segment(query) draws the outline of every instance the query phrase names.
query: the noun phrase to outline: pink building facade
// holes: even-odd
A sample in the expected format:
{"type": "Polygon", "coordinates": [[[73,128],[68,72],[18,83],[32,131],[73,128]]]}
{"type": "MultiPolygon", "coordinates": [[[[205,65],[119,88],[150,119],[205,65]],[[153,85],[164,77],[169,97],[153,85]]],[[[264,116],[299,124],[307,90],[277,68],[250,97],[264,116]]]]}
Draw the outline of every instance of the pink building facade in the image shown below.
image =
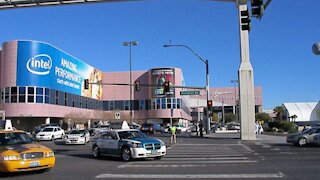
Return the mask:
{"type": "MultiPolygon", "coordinates": [[[[170,88],[169,92],[164,93],[163,82],[167,81],[173,86],[185,86],[181,68],[168,67],[154,68],[148,70],[131,72],[131,83],[139,82],[140,86],[138,91],[134,85],[130,86],[130,72],[103,72],[93,67],[65,52],[49,44],[36,41],[11,41],[3,43],[0,53],[0,76],[1,98],[0,108],[7,118],[12,120],[14,126],[31,132],[35,126],[45,123],[57,123],[65,127],[74,123],[91,123],[99,121],[133,121],[141,124],[148,121],[154,121],[163,124],[169,123],[171,119],[176,123],[187,125],[192,121],[192,112],[201,110],[206,104],[205,91],[200,91],[200,95],[188,96],[179,93],[190,89],[170,88]],[[90,85],[88,90],[84,88],[84,79],[89,79],[90,85]],[[130,100],[130,90],[132,95],[130,100]]],[[[216,107],[227,106],[237,109],[235,105],[238,99],[237,88],[228,87],[226,88],[210,88],[210,97],[216,107]]],[[[255,91],[256,95],[256,111],[261,111],[262,103],[262,88],[258,87],[255,91]]]]}

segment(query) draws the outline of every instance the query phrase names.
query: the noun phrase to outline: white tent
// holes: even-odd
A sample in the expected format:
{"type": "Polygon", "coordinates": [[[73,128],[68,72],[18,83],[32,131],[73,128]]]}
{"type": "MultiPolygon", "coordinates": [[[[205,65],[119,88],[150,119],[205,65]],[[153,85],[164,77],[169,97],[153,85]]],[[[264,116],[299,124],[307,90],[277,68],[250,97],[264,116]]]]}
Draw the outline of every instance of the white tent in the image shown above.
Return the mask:
{"type": "Polygon", "coordinates": [[[303,102],[299,103],[283,103],[283,106],[286,110],[287,114],[287,120],[290,121],[301,122],[316,121],[320,121],[320,112],[319,114],[320,107],[319,102],[303,102]],[[293,115],[295,115],[298,117],[294,119],[289,117],[295,116],[293,115]],[[317,115],[316,107],[318,107],[318,113],[317,115]]]}

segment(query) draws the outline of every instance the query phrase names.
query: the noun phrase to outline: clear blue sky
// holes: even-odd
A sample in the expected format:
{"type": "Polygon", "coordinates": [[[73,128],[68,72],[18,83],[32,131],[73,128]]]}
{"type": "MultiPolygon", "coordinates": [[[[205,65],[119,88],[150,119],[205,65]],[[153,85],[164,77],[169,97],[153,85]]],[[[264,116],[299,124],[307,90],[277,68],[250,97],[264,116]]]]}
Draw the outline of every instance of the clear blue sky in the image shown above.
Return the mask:
{"type": "MultiPolygon", "coordinates": [[[[205,65],[185,48],[163,48],[163,44],[168,43],[170,39],[173,44],[181,44],[188,45],[204,58],[209,60],[210,66],[210,87],[234,87],[229,81],[236,79],[240,61],[239,38],[237,11],[235,3],[225,3],[202,0],[149,0],[145,1],[114,3],[104,3],[13,9],[0,11],[1,27],[0,42],[22,39],[43,41],[53,45],[99,69],[106,72],[115,71],[129,71],[129,48],[122,45],[123,41],[137,40],[140,44],[132,49],[132,70],[145,70],[157,67],[178,67],[183,69],[186,86],[205,86],[205,65]]],[[[271,109],[285,102],[295,102],[318,101],[320,96],[320,57],[312,54],[311,47],[315,42],[320,41],[320,0],[293,1],[289,0],[273,0],[267,9],[261,21],[252,18],[252,29],[250,33],[250,48],[251,60],[254,70],[254,77],[255,85],[263,87],[264,109],[271,109]]]]}

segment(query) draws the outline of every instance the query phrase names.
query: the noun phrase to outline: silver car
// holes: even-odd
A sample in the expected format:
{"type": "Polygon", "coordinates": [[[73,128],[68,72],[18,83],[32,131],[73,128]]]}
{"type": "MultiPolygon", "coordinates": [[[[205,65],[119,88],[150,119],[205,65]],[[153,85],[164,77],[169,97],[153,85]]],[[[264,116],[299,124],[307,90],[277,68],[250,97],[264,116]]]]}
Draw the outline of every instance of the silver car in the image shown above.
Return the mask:
{"type": "Polygon", "coordinates": [[[320,127],[313,127],[311,128],[306,130],[300,133],[289,134],[287,137],[287,141],[288,143],[292,143],[301,146],[305,146],[307,144],[311,144],[316,143],[315,140],[318,135],[320,135],[320,127]]]}

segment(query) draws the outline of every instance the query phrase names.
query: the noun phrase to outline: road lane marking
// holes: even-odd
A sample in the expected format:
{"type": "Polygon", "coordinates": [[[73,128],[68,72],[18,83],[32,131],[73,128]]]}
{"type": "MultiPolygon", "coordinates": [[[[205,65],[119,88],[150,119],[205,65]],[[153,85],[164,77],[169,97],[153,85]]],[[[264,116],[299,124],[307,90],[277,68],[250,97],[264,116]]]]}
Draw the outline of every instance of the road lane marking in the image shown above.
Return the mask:
{"type": "MultiPolygon", "coordinates": [[[[259,161],[253,160],[231,160],[213,161],[177,161],[173,163],[174,162],[162,160],[160,161],[158,161],[157,164],[152,163],[154,162],[149,162],[147,161],[130,163],[122,165],[119,165],[118,168],[133,167],[138,167],[141,165],[152,165],[149,167],[155,167],[156,165],[172,165],[176,166],[177,165],[179,166],[187,164],[232,164],[239,163],[237,164],[244,163],[256,163],[259,161]]],[[[171,166],[167,166],[169,167],[171,166]]]]}
{"type": "Polygon", "coordinates": [[[160,179],[174,178],[179,179],[218,179],[227,178],[232,179],[230,178],[236,179],[240,179],[240,178],[244,179],[251,178],[282,178],[286,176],[282,173],[281,172],[277,173],[264,173],[258,174],[260,173],[252,174],[101,174],[96,176],[97,179],[106,178],[113,178],[111,179],[119,178],[140,179],[155,179],[153,178],[160,179]]]}
{"type": "Polygon", "coordinates": [[[171,161],[182,160],[180,161],[189,160],[247,160],[250,158],[246,157],[184,157],[186,158],[182,157],[178,158],[174,157],[170,158],[172,157],[166,157],[162,160],[165,161],[171,161]]]}

